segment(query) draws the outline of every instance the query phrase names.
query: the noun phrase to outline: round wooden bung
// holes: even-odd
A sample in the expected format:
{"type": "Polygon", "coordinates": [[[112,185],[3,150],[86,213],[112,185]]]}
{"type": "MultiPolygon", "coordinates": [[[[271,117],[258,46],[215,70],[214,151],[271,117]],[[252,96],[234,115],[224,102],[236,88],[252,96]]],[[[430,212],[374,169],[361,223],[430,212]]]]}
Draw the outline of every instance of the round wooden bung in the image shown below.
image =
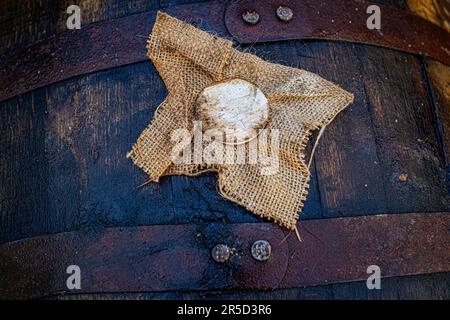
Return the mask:
{"type": "Polygon", "coordinates": [[[212,249],[211,253],[213,260],[220,263],[224,263],[225,262],[229,259],[230,255],[230,248],[226,245],[222,244],[218,244],[212,249]]]}
{"type": "Polygon", "coordinates": [[[251,250],[252,255],[255,260],[262,261],[266,261],[270,258],[271,254],[271,246],[269,242],[265,240],[258,240],[253,243],[251,250]]]}
{"type": "Polygon", "coordinates": [[[196,106],[196,113],[198,120],[202,121],[203,130],[214,129],[220,130],[227,134],[234,134],[234,142],[226,142],[230,144],[237,144],[249,141],[258,135],[258,129],[264,128],[269,118],[269,105],[268,100],[262,91],[250,82],[240,79],[231,79],[208,86],[202,91],[197,99],[196,106]]]}

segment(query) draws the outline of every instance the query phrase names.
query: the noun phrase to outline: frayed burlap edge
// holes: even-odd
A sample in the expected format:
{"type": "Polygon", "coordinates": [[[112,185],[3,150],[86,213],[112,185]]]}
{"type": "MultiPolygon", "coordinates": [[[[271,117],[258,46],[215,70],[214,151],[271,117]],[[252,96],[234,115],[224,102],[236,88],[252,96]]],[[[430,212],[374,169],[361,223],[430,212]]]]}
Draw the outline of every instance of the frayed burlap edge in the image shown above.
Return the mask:
{"type": "MultiPolygon", "coordinates": [[[[178,90],[183,91],[182,86],[178,86],[174,83],[169,81],[163,76],[164,70],[155,56],[155,48],[148,47],[148,55],[151,58],[169,90],[169,94],[167,98],[158,108],[155,112],[154,118],[150,124],[141,135],[131,151],[128,155],[138,167],[142,169],[148,174],[151,181],[158,182],[161,176],[176,175],[196,176],[205,172],[217,172],[219,177],[218,180],[218,191],[223,197],[244,207],[254,214],[271,220],[291,230],[295,229],[296,222],[298,219],[309,191],[310,171],[310,165],[318,140],[314,146],[312,154],[310,156],[309,164],[306,164],[305,157],[306,146],[314,130],[321,129],[318,138],[322,135],[324,128],[344,109],[353,101],[353,95],[334,85],[337,90],[332,94],[338,98],[339,104],[326,118],[305,128],[305,132],[301,139],[301,145],[299,157],[299,162],[301,165],[301,174],[304,179],[303,185],[299,193],[299,198],[291,213],[280,219],[261,208],[256,209],[244,199],[239,198],[227,191],[227,187],[223,182],[223,168],[219,165],[198,166],[198,170],[178,171],[175,169],[169,169],[171,162],[167,147],[164,151],[164,146],[160,146],[160,151],[156,155],[154,146],[145,150],[145,140],[141,139],[147,137],[154,131],[154,126],[161,122],[169,124],[169,128],[176,127],[177,123],[172,123],[170,112],[165,114],[160,112],[160,107],[174,99],[170,94],[178,90]],[[152,159],[159,160],[154,162],[152,159]]],[[[180,21],[164,14],[158,13],[158,17],[162,17],[176,23],[176,28],[188,29],[187,33],[193,33],[192,39],[199,35],[203,38],[218,40],[221,44],[225,53],[221,65],[217,68],[218,72],[212,77],[216,81],[222,80],[222,70],[229,61],[236,53],[228,40],[217,38],[180,21]]],[[[149,39],[149,47],[154,33],[154,29],[149,39]]],[[[217,69],[212,69],[213,73],[217,69]]],[[[167,128],[163,131],[167,132],[167,128]]]]}

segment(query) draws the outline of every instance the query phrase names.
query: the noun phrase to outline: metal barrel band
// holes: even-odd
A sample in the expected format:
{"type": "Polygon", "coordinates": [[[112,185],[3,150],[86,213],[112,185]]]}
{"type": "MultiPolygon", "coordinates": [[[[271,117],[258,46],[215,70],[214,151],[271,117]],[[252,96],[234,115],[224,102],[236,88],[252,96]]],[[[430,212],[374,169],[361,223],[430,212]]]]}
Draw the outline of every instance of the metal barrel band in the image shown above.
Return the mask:
{"type": "Polygon", "coordinates": [[[106,229],[96,233],[76,231],[38,237],[11,242],[0,246],[0,299],[36,298],[60,294],[131,292],[153,292],[177,290],[223,290],[230,289],[265,290],[367,280],[367,267],[375,265],[380,268],[382,277],[424,274],[450,271],[450,253],[447,246],[450,241],[450,213],[410,213],[301,221],[298,228],[302,238],[301,242],[293,235],[273,224],[265,223],[190,225],[162,225],[106,229]],[[270,259],[260,261],[252,257],[252,244],[261,239],[270,243],[271,249],[270,259]],[[81,288],[69,290],[66,283],[69,276],[65,271],[69,265],[78,265],[81,275],[81,288]],[[211,250],[218,244],[224,244],[230,249],[226,259],[218,263],[211,254],[211,250]]]}
{"type": "MultiPolygon", "coordinates": [[[[367,14],[365,10],[369,3],[357,0],[335,0],[331,1],[319,0],[286,0],[282,3],[293,11],[293,18],[287,23],[279,20],[276,13],[279,3],[271,0],[262,0],[257,2],[257,10],[262,19],[258,24],[250,25],[242,19],[242,13],[255,8],[255,1],[233,1],[226,3],[215,1],[180,5],[163,9],[168,13],[178,18],[197,23],[209,31],[225,36],[231,36],[241,44],[294,39],[312,39],[348,41],[384,47],[431,57],[450,66],[450,36],[446,31],[419,17],[394,9],[380,5],[383,23],[381,30],[369,30],[366,25],[367,14]],[[352,12],[352,20],[349,21],[348,12],[352,12]]],[[[88,25],[78,30],[69,30],[34,45],[5,59],[0,68],[0,102],[35,89],[76,76],[147,60],[145,45],[156,15],[156,10],[88,25]]]]}
{"type": "Polygon", "coordinates": [[[275,13],[280,2],[272,0],[257,1],[256,5],[254,0],[233,1],[226,9],[225,20],[227,28],[233,37],[241,44],[251,44],[257,42],[266,42],[284,40],[307,39],[334,40],[373,45],[428,56],[450,66],[450,35],[443,29],[424,19],[397,9],[379,5],[381,25],[379,29],[370,29],[366,23],[370,16],[367,12],[367,8],[373,4],[360,0],[304,0],[300,1],[292,0],[285,0],[281,3],[293,13],[288,23],[280,23],[280,19],[275,13]],[[240,18],[240,14],[243,10],[247,10],[257,7],[262,22],[249,28],[240,18]]]}

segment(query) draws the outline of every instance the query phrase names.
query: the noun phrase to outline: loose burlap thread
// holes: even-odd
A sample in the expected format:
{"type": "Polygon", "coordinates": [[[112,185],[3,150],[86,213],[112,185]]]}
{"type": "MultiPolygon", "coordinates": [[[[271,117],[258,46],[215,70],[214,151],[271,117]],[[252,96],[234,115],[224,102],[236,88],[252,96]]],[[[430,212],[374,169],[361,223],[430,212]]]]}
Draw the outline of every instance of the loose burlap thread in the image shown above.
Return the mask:
{"type": "Polygon", "coordinates": [[[158,12],[156,21],[148,41],[148,55],[156,67],[168,90],[168,96],[158,107],[150,124],[142,133],[128,155],[134,163],[147,173],[151,181],[158,182],[160,177],[168,175],[196,175],[206,171],[214,171],[218,173],[218,186],[222,196],[243,206],[254,214],[270,219],[289,229],[294,229],[308,192],[310,172],[305,160],[306,145],[312,131],[325,127],[336,115],[353,101],[353,95],[312,73],[299,69],[267,62],[254,55],[233,49],[231,41],[209,34],[164,13],[158,12]],[[170,137],[174,129],[185,128],[191,131],[195,120],[195,101],[204,88],[220,81],[237,78],[245,80],[257,86],[268,98],[270,110],[270,118],[266,129],[278,129],[280,134],[279,159],[279,171],[271,175],[262,175],[260,164],[193,164],[177,165],[172,162],[171,155],[173,144],[170,137]]]}

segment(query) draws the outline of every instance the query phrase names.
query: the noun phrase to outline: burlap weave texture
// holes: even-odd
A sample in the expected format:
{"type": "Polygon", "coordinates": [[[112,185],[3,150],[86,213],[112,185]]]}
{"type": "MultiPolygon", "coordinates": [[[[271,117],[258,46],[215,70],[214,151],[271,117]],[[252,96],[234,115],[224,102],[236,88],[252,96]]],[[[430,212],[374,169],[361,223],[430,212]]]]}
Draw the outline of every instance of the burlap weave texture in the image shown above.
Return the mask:
{"type": "Polygon", "coordinates": [[[148,55],[155,65],[168,90],[168,95],[158,108],[150,124],[142,133],[129,154],[135,164],[145,171],[151,180],[157,182],[162,175],[194,175],[210,170],[218,172],[218,181],[220,193],[226,198],[243,206],[254,214],[271,219],[289,229],[294,229],[307,194],[310,172],[305,160],[305,148],[312,131],[319,129],[331,122],[337,114],[353,101],[353,95],[312,73],[299,69],[267,62],[254,55],[233,49],[231,41],[209,34],[164,13],[159,13],[148,42],[148,55]],[[243,79],[257,86],[268,98],[270,109],[270,119],[267,125],[267,129],[278,129],[280,133],[279,162],[279,171],[272,175],[262,175],[260,164],[197,164],[175,165],[170,157],[173,146],[170,136],[173,131],[180,128],[192,130],[195,119],[195,101],[204,88],[226,79],[243,79]]]}

